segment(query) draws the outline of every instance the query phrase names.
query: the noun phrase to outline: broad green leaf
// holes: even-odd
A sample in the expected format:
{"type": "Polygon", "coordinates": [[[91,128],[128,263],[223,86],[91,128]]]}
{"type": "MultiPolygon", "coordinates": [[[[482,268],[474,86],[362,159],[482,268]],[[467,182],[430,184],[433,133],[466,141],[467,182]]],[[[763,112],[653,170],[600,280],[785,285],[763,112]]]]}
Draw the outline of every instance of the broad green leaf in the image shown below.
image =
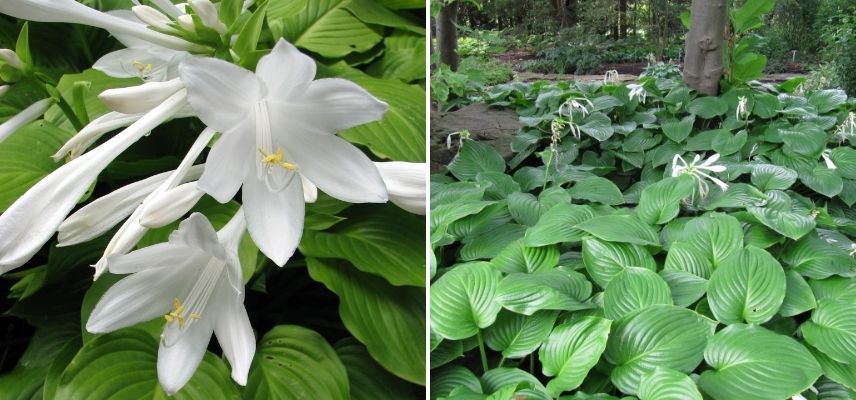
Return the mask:
{"type": "Polygon", "coordinates": [[[431,314],[430,318],[432,330],[447,339],[456,340],[465,339],[478,333],[480,328],[484,328],[493,324],[501,307],[495,298],[501,275],[489,262],[472,262],[455,266],[447,273],[443,275],[431,285],[431,314]]]}
{"type": "Polygon", "coordinates": [[[610,138],[614,133],[611,120],[608,116],[600,112],[593,112],[583,121],[579,128],[582,132],[592,137],[601,142],[602,142],[610,138]]]}
{"type": "Polygon", "coordinates": [[[836,172],[842,177],[848,179],[856,179],[856,150],[848,147],[841,146],[833,149],[830,155],[831,159],[837,168],[836,172]]]}
{"type": "Polygon", "coordinates": [[[699,387],[715,400],[763,400],[788,398],[805,390],[821,375],[820,366],[806,348],[791,337],[778,334],[761,327],[736,324],[727,327],[713,336],[704,353],[705,360],[713,369],[704,372],[698,380],[699,387]]]}
{"type": "Polygon", "coordinates": [[[508,210],[514,220],[522,225],[533,226],[537,223],[540,217],[542,209],[536,197],[529,193],[516,192],[509,195],[508,194],[507,201],[508,210]]]}
{"type": "Polygon", "coordinates": [[[611,280],[629,267],[639,267],[653,271],[657,269],[657,264],[649,252],[644,248],[635,244],[606,242],[595,238],[588,238],[583,241],[582,255],[586,270],[594,282],[603,288],[607,287],[611,280]]]}
{"type": "Polygon", "coordinates": [[[628,267],[612,279],[604,291],[603,306],[606,317],[612,320],[618,320],[634,311],[658,304],[672,305],[672,299],[669,286],[657,273],[649,269],[634,267],[628,267]]]}
{"type": "Polygon", "coordinates": [[[827,279],[819,280],[813,279],[809,280],[809,284],[818,302],[829,299],[832,300],[856,299],[856,279],[839,277],[832,277],[827,279]]]}
{"type": "Polygon", "coordinates": [[[575,199],[583,199],[591,202],[609,205],[616,205],[624,203],[624,198],[617,186],[609,180],[601,177],[591,177],[576,182],[573,187],[568,190],[569,194],[575,199]]]}
{"type": "Polygon", "coordinates": [[[800,174],[800,181],[808,187],[818,193],[827,197],[833,197],[839,194],[843,189],[843,182],[841,177],[835,170],[827,168],[825,165],[818,165],[810,174],[800,174]]]}
{"type": "Polygon", "coordinates": [[[3,399],[14,400],[38,400],[43,398],[42,391],[47,367],[40,367],[28,368],[19,366],[0,376],[0,395],[3,399]]]}
{"type": "Polygon", "coordinates": [[[633,244],[659,246],[660,242],[656,230],[649,225],[639,220],[639,218],[633,215],[621,215],[616,214],[595,217],[576,225],[576,228],[584,231],[602,240],[613,242],[629,243],[633,244]]]}
{"type": "Polygon", "coordinates": [[[527,384],[537,391],[546,393],[546,389],[537,378],[526,372],[520,369],[514,368],[496,368],[486,372],[480,379],[485,392],[491,393],[495,392],[508,385],[515,385],[523,383],[527,384]]]}
{"type": "Polygon", "coordinates": [[[791,269],[806,277],[814,279],[824,279],[834,275],[851,276],[856,270],[856,262],[847,250],[826,241],[813,233],[803,237],[795,243],[789,243],[782,251],[780,256],[783,262],[791,267],[791,269]]]}
{"type": "Polygon", "coordinates": [[[658,273],[669,286],[672,298],[674,304],[683,307],[687,307],[699,300],[706,292],[708,281],[703,278],[691,273],[677,270],[663,270],[658,273]]]}
{"type": "Polygon", "coordinates": [[[765,119],[771,118],[777,115],[781,106],[777,97],[771,94],[766,93],[754,92],[753,95],[755,101],[755,105],[752,109],[752,114],[765,119]]]}
{"type": "Polygon", "coordinates": [[[559,250],[556,246],[528,247],[523,245],[523,239],[511,243],[498,255],[491,260],[491,264],[496,268],[506,273],[521,272],[536,272],[551,269],[558,265],[559,257],[559,250]]]}
{"type": "Polygon", "coordinates": [[[424,337],[421,333],[425,331],[425,312],[424,289],[416,287],[395,287],[378,277],[361,272],[345,262],[330,262],[307,257],[307,268],[311,278],[322,283],[339,297],[339,314],[345,326],[352,335],[366,346],[367,350],[378,363],[392,373],[406,380],[419,384],[424,384],[425,346],[424,337]]]}
{"type": "Polygon", "coordinates": [[[695,115],[691,114],[679,120],[674,119],[663,122],[661,126],[663,133],[670,139],[679,143],[686,139],[691,132],[695,121],[695,115]]]}
{"type": "Polygon", "coordinates": [[[656,367],[667,367],[687,374],[697,367],[703,358],[703,353],[709,339],[713,334],[716,323],[693,311],[680,307],[668,305],[656,305],[640,310],[614,323],[605,354],[607,360],[616,366],[610,374],[611,382],[624,393],[636,394],[643,377],[656,367]]]}
{"type": "Polygon", "coordinates": [[[571,311],[594,308],[593,304],[585,302],[591,291],[590,283],[579,273],[570,274],[564,271],[556,269],[532,274],[520,273],[513,273],[506,276],[499,284],[496,291],[496,302],[507,309],[520,314],[530,315],[541,310],[562,310],[571,311]]]}
{"type": "Polygon", "coordinates": [[[465,140],[462,146],[459,153],[448,167],[449,171],[457,178],[463,181],[470,180],[474,180],[479,172],[503,172],[505,168],[505,162],[496,150],[486,144],[472,140],[465,140]]]}
{"type": "Polygon", "coordinates": [[[474,373],[462,366],[450,366],[431,373],[431,377],[430,394],[432,399],[435,399],[447,396],[454,389],[460,387],[464,387],[476,392],[480,393],[482,389],[481,383],[474,373]]]}
{"type": "Polygon", "coordinates": [[[699,392],[694,381],[688,375],[668,368],[656,367],[643,378],[639,386],[638,395],[641,400],[702,400],[702,396],[699,392]]]}
{"type": "Polygon", "coordinates": [[[599,360],[606,347],[612,321],[596,317],[584,317],[575,321],[557,326],[550,334],[539,351],[539,360],[542,365],[542,372],[545,376],[554,377],[547,384],[548,391],[556,398],[562,392],[577,388],[582,383],[589,371],[599,360]]]}
{"type": "Polygon", "coordinates": [[[732,80],[739,82],[747,82],[754,79],[760,78],[763,74],[764,69],[767,64],[767,58],[765,55],[754,53],[749,53],[744,55],[734,62],[732,68],[732,80]]]}
{"type": "Polygon", "coordinates": [[[542,246],[564,242],[576,242],[581,240],[585,236],[585,232],[575,227],[579,224],[595,216],[593,209],[589,206],[566,203],[560,203],[547,211],[542,215],[537,224],[526,231],[524,238],[524,245],[534,247],[542,246]]]}
{"type": "Polygon", "coordinates": [[[710,308],[718,320],[726,324],[742,323],[760,324],[769,320],[781,307],[786,291],[786,277],[779,262],[763,249],[748,247],[729,257],[715,270],[711,276],[707,291],[710,308]]]}
{"type": "Polygon", "coordinates": [[[790,129],[779,129],[779,134],[784,145],[786,151],[800,155],[812,157],[818,156],[825,146],[827,141],[827,134],[815,124],[805,123],[801,123],[790,129]]]}
{"type": "Polygon", "coordinates": [[[268,22],[274,37],[284,37],[296,46],[306,49],[328,58],[339,58],[353,52],[363,52],[370,49],[381,41],[382,37],[377,29],[363,22],[347,9],[348,0],[295,0],[288,2],[282,1],[274,2],[268,11],[268,22]]]}
{"type": "Polygon", "coordinates": [[[521,358],[535,351],[542,343],[553,328],[558,316],[558,311],[540,311],[528,316],[504,310],[498,316],[495,323],[484,330],[484,339],[487,346],[496,351],[501,352],[504,358],[521,358]]]}
{"type": "Polygon", "coordinates": [[[425,36],[397,30],[391,35],[384,38],[384,52],[381,59],[369,66],[368,71],[371,75],[388,79],[398,79],[404,82],[410,82],[425,78],[425,36]]]}
{"type": "MultiPolygon", "coordinates": [[[[95,399],[168,398],[158,382],[157,373],[158,342],[149,333],[135,329],[127,329],[101,336],[84,345],[62,374],[56,393],[56,399],[81,400],[95,399]]],[[[207,353],[192,378],[173,398],[178,399],[237,399],[239,394],[229,375],[229,370],[224,361],[210,353],[207,353]]]]}
{"type": "Polygon", "coordinates": [[[742,225],[735,217],[720,213],[710,213],[692,219],[686,226],[682,240],[699,250],[712,262],[714,268],[743,246],[743,234],[742,225]]]}
{"type": "Polygon", "coordinates": [[[490,200],[500,200],[506,198],[509,194],[520,192],[520,186],[512,177],[501,172],[481,172],[477,174],[476,179],[477,184],[486,188],[485,199],[490,200]]]}
{"type": "Polygon", "coordinates": [[[705,119],[710,119],[725,114],[728,109],[728,104],[722,99],[718,97],[698,97],[690,102],[688,109],[689,112],[705,119]]]}
{"type": "Polygon", "coordinates": [[[19,130],[0,143],[0,211],[5,211],[19,197],[40,180],[63,164],[54,162],[51,157],[73,134],[60,129],[46,121],[41,120],[32,123],[19,130]]]}
{"type": "Polygon", "coordinates": [[[856,312],[851,301],[843,300],[823,300],[818,303],[817,307],[812,313],[811,320],[804,323],[801,327],[802,334],[807,343],[818,349],[836,361],[851,364],[856,364],[856,312]]]}
{"type": "Polygon", "coordinates": [[[762,223],[779,233],[794,240],[798,240],[803,236],[815,228],[815,221],[811,216],[788,211],[781,211],[767,207],[747,207],[746,209],[762,223]]]}
{"type": "Polygon", "coordinates": [[[403,211],[394,207],[377,206],[364,209],[328,230],[324,231],[305,231],[301,240],[300,252],[309,257],[347,259],[362,271],[380,276],[394,285],[402,285],[425,286],[424,244],[424,218],[403,211]]]}
{"type": "Polygon", "coordinates": [[[775,0],[752,0],[754,1],[749,1],[739,8],[731,12],[731,18],[735,31],[741,34],[751,28],[755,20],[759,19],[762,15],[772,10],[775,4],[775,0]]]}
{"type": "Polygon", "coordinates": [[[723,155],[730,155],[739,151],[746,144],[748,137],[746,130],[741,130],[735,134],[725,131],[721,131],[715,136],[711,142],[712,149],[717,153],[723,155]]]}
{"type": "Polygon", "coordinates": [[[346,338],[336,343],[334,348],[340,360],[347,370],[350,393],[350,399],[356,400],[405,399],[414,399],[418,398],[411,385],[386,371],[374,361],[364,346],[352,338],[346,338]]]}
{"type": "Polygon", "coordinates": [[[808,347],[809,350],[815,358],[823,371],[824,375],[836,382],[843,385],[851,390],[856,390],[856,365],[837,362],[822,352],[812,347],[808,347]]]}
{"type": "Polygon", "coordinates": [[[760,164],[752,166],[751,179],[752,184],[762,191],[773,190],[783,190],[787,189],[796,182],[797,176],[797,172],[788,168],[771,164],[760,164]]]}
{"type": "Polygon", "coordinates": [[[330,344],[320,335],[314,331],[300,326],[290,325],[279,325],[267,332],[262,338],[254,356],[247,384],[243,393],[243,399],[269,399],[276,398],[289,399],[308,398],[349,399],[349,383],[346,369],[330,344]]]}
{"type": "Polygon", "coordinates": [[[787,285],[785,297],[781,307],[777,314],[787,317],[791,317],[816,308],[817,303],[810,287],[803,277],[797,272],[789,269],[786,273],[786,279],[787,285]]]}
{"type": "Polygon", "coordinates": [[[687,242],[677,241],[672,244],[666,256],[664,271],[679,271],[689,273],[704,279],[708,279],[713,270],[712,262],[709,256],[699,247],[687,242]]]}
{"type": "Polygon", "coordinates": [[[808,102],[816,107],[818,114],[823,114],[834,110],[843,104],[847,102],[847,95],[843,90],[837,89],[830,89],[826,90],[821,90],[813,93],[807,98],[808,102]]]}
{"type": "Polygon", "coordinates": [[[648,224],[663,224],[669,222],[677,216],[680,210],[680,204],[681,200],[692,195],[694,179],[688,175],[682,175],[678,177],[670,177],[648,186],[643,189],[637,208],[635,210],[638,217],[644,222],[648,224]]]}
{"type": "Polygon", "coordinates": [[[524,236],[527,227],[515,224],[505,224],[492,229],[479,232],[478,236],[466,238],[466,244],[461,248],[459,254],[461,260],[468,261],[482,259],[489,259],[498,256],[501,251],[508,245],[524,236]]]}

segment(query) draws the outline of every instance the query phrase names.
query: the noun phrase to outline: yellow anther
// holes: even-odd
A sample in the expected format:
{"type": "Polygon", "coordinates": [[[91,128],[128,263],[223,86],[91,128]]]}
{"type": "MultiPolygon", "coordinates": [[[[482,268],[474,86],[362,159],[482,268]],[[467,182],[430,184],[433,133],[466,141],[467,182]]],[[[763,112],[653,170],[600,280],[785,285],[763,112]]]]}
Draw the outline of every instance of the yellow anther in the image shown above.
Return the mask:
{"type": "Polygon", "coordinates": [[[284,155],[281,147],[277,149],[276,153],[271,154],[267,153],[261,148],[258,149],[262,156],[261,162],[266,165],[279,166],[289,171],[293,171],[297,169],[297,165],[292,163],[284,162],[283,159],[284,155]]]}
{"type": "Polygon", "coordinates": [[[140,74],[150,74],[153,70],[153,66],[151,63],[145,64],[139,61],[135,60],[133,63],[134,67],[138,70],[140,74]]]}
{"type": "MultiPolygon", "coordinates": [[[[184,329],[186,322],[186,318],[182,314],[185,308],[184,306],[178,298],[173,298],[173,310],[169,313],[164,316],[164,317],[168,324],[174,322],[172,321],[177,321],[180,329],[184,329]]],[[[195,313],[190,313],[189,318],[193,320],[198,320],[202,317],[195,313]]]]}
{"type": "Polygon", "coordinates": [[[189,318],[193,320],[197,320],[201,319],[201,315],[194,313],[190,313],[189,316],[189,318]]]}

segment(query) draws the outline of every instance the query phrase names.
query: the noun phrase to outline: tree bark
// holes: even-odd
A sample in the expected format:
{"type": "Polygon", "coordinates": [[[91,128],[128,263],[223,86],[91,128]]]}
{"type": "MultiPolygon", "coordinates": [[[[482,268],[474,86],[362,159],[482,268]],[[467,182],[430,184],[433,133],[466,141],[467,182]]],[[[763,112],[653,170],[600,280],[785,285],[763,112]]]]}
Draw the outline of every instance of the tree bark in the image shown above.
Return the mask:
{"type": "Polygon", "coordinates": [[[457,71],[459,63],[459,57],[457,51],[457,33],[455,24],[457,23],[458,5],[456,1],[451,3],[443,5],[436,17],[437,21],[436,26],[436,38],[439,51],[439,59],[441,64],[445,64],[449,66],[452,71],[457,71]]]}
{"type": "Polygon", "coordinates": [[[685,59],[683,73],[684,79],[688,86],[703,94],[712,95],[717,95],[719,91],[719,82],[723,73],[723,46],[726,12],[725,0],[692,0],[691,11],[691,26],[685,42],[685,59]]]}
{"type": "Polygon", "coordinates": [[[618,21],[619,30],[618,34],[619,38],[626,38],[627,28],[628,30],[627,13],[627,0],[619,0],[619,23],[618,21]]]}

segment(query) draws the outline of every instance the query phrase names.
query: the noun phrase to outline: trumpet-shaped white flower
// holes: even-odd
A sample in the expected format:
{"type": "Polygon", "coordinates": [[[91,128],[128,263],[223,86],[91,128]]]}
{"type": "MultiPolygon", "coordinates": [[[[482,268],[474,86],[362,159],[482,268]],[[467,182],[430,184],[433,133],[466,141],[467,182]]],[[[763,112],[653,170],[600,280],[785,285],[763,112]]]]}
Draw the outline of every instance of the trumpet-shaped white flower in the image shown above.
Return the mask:
{"type": "Polygon", "coordinates": [[[21,128],[41,117],[54,103],[54,99],[48,98],[36,102],[29,106],[25,109],[2,124],[0,124],[0,143],[21,128]]]}
{"type": "Polygon", "coordinates": [[[559,115],[567,115],[573,122],[573,118],[572,113],[574,109],[578,110],[585,116],[589,114],[589,111],[586,105],[593,107],[593,103],[586,98],[570,98],[561,104],[558,111],[559,115]]]}
{"type": "Polygon", "coordinates": [[[630,84],[627,86],[630,90],[629,95],[629,99],[632,101],[634,98],[639,99],[639,103],[645,104],[647,93],[646,89],[642,85],[636,84],[630,84]]]}
{"type": "Polygon", "coordinates": [[[131,10],[138,19],[148,25],[163,30],[168,30],[172,28],[168,25],[173,21],[169,17],[163,14],[163,13],[152,7],[144,5],[139,5],[131,8],[131,10]]]}
{"type": "Polygon", "coordinates": [[[392,162],[374,162],[383,179],[388,192],[390,201],[399,207],[411,213],[422,215],[426,215],[426,186],[428,169],[426,163],[392,162]]]}
{"type": "Polygon", "coordinates": [[[15,201],[0,217],[0,273],[19,267],[32,257],[53,234],[64,219],[103,169],[122,152],[146,134],[176,113],[185,102],[186,93],[182,90],[148,113],[126,129],[97,148],[65,164],[41,180],[15,201]]]}
{"type": "Polygon", "coordinates": [[[217,8],[210,0],[189,0],[188,4],[194,10],[202,22],[202,24],[223,36],[226,32],[227,28],[224,23],[220,21],[217,8]]]}
{"type": "Polygon", "coordinates": [[[856,113],[852,112],[849,112],[847,117],[836,129],[835,135],[842,144],[847,140],[852,140],[853,137],[856,136],[856,113]]]}
{"type": "Polygon", "coordinates": [[[739,120],[743,119],[749,116],[748,107],[748,99],[744,96],[738,96],[738,103],[736,109],[736,118],[739,120]]]}
{"type": "Polygon", "coordinates": [[[709,180],[715,184],[723,191],[728,190],[728,184],[708,173],[712,172],[718,173],[726,171],[726,167],[715,163],[720,159],[720,154],[715,154],[703,161],[700,155],[696,155],[689,164],[680,154],[676,154],[672,163],[672,177],[676,177],[685,174],[692,176],[697,183],[699,193],[702,198],[706,197],[709,192],[708,184],[705,179],[709,180]]]}
{"type": "Polygon", "coordinates": [[[620,78],[619,74],[617,70],[610,70],[605,73],[605,75],[603,81],[604,84],[614,83],[618,83],[620,79],[620,78]]]}
{"type": "Polygon", "coordinates": [[[189,58],[180,67],[181,78],[187,89],[189,102],[201,120],[223,134],[209,153],[205,170],[198,183],[199,188],[221,202],[229,201],[241,187],[248,229],[254,241],[265,254],[280,266],[293,254],[302,233],[305,205],[301,176],[336,199],[355,203],[388,201],[387,190],[377,169],[368,157],[357,148],[332,133],[357,125],[380,119],[387,109],[386,105],[352,82],[341,79],[313,80],[316,71],[315,62],[284,40],[280,40],[269,55],[261,58],[255,74],[225,61],[209,58],[189,58]]]}
{"type": "Polygon", "coordinates": [[[130,115],[114,112],[110,112],[93,120],[65,143],[52,157],[57,162],[66,157],[73,159],[78,157],[106,133],[117,129],[126,127],[132,124],[141,118],[144,114],[138,114],[130,115]]]}
{"type": "Polygon", "coordinates": [[[111,262],[111,272],[129,275],[112,286],[97,303],[86,325],[87,330],[94,333],[110,332],[161,316],[166,320],[158,351],[157,371],[160,384],[169,395],[174,394],[188,382],[203,358],[213,332],[231,366],[233,380],[245,386],[251,361],[255,351],[255,339],[243,301],[243,280],[237,253],[238,245],[245,228],[242,212],[240,210],[218,234],[203,215],[196,213],[181,223],[179,229],[171,234],[168,242],[154,245],[115,258],[111,262]]]}
{"type": "Polygon", "coordinates": [[[175,221],[188,212],[202,197],[205,194],[197,188],[196,182],[188,182],[170,190],[160,193],[147,202],[140,215],[140,225],[147,228],[157,228],[165,226],[175,221]]]}
{"type": "Polygon", "coordinates": [[[164,100],[183,88],[183,85],[180,79],[176,78],[165,82],[149,82],[136,86],[121,88],[109,89],[102,92],[99,96],[100,100],[111,109],[122,114],[139,114],[150,110],[164,101],[164,100]]]}
{"type": "Polygon", "coordinates": [[[199,50],[198,46],[179,38],[154,31],[141,24],[131,23],[127,20],[88,7],[74,0],[2,0],[0,4],[0,13],[22,19],[39,22],[57,22],[82,24],[104,29],[114,34],[132,36],[170,49],[186,51],[199,50]]]}

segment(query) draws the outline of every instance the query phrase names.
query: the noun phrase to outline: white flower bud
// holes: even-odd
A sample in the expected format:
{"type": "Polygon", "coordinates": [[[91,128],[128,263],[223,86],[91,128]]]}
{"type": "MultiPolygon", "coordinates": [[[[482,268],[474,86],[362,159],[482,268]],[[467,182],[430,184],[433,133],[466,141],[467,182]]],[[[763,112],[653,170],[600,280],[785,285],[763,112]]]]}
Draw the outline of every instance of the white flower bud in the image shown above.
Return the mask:
{"type": "Polygon", "coordinates": [[[142,5],[132,7],[132,11],[140,20],[149,25],[161,29],[170,29],[169,24],[171,21],[168,17],[159,11],[149,6],[142,5]]]}
{"type": "Polygon", "coordinates": [[[0,85],[0,97],[4,96],[11,88],[11,86],[7,85],[0,85]]]}
{"type": "Polygon", "coordinates": [[[0,142],[6,139],[6,138],[31,122],[36,120],[46,112],[54,102],[52,98],[47,98],[34,103],[19,113],[0,125],[0,142]]]}
{"type": "Polygon", "coordinates": [[[210,0],[189,0],[189,4],[199,17],[204,25],[212,29],[223,36],[226,32],[228,28],[220,21],[217,8],[210,0]]]}
{"type": "Polygon", "coordinates": [[[140,218],[140,223],[143,227],[150,228],[158,228],[169,224],[177,220],[187,213],[202,197],[205,194],[197,188],[196,182],[191,182],[179,186],[171,190],[158,194],[147,200],[143,203],[140,218]]]}
{"type": "Polygon", "coordinates": [[[0,49],[0,58],[12,67],[19,70],[24,70],[24,65],[22,61],[18,56],[15,51],[8,49],[0,49]]]}
{"type": "Polygon", "coordinates": [[[177,20],[180,26],[184,28],[186,30],[191,32],[195,32],[195,26],[193,22],[192,16],[185,14],[178,17],[177,20]]]}
{"type": "Polygon", "coordinates": [[[149,82],[138,86],[106,90],[99,95],[99,99],[106,105],[113,110],[125,114],[135,114],[147,112],[152,109],[183,88],[184,86],[180,79],[174,79],[166,82],[149,82]]]}

